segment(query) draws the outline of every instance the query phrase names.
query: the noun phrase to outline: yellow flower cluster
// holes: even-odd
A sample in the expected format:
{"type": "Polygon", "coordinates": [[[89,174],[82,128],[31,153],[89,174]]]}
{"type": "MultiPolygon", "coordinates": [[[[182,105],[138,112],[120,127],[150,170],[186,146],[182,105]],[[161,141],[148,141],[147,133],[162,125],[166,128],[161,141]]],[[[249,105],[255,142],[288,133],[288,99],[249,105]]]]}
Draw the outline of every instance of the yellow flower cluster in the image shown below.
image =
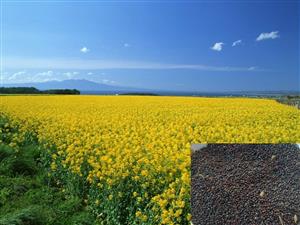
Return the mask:
{"type": "Polygon", "coordinates": [[[81,176],[85,177],[90,184],[97,185],[99,189],[111,190],[107,198],[96,201],[99,206],[107,201],[114,202],[127,195],[120,190],[112,191],[119,185],[120,181],[130,180],[134,185],[125,191],[132,191],[131,195],[135,202],[133,215],[136,219],[149,224],[151,219],[159,224],[183,224],[191,219],[189,212],[190,172],[190,143],[265,143],[300,142],[300,111],[295,108],[280,104],[272,100],[236,98],[161,97],[131,96],[0,96],[0,113],[8,116],[13,123],[17,123],[22,132],[30,131],[36,134],[40,142],[56,145],[56,153],[51,153],[53,161],[50,168],[56,170],[61,166],[81,176]],[[83,174],[82,165],[86,162],[89,166],[89,171],[83,174]]]}

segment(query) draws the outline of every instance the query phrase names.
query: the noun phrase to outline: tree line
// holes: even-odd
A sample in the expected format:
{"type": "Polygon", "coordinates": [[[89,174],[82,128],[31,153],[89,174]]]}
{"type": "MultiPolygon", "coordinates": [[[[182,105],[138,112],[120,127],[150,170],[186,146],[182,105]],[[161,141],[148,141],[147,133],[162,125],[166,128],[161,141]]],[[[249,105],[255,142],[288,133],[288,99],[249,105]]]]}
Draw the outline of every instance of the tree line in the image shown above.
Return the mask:
{"type": "Polygon", "coordinates": [[[76,89],[55,89],[45,90],[41,91],[34,87],[0,87],[0,94],[58,94],[75,95],[79,95],[80,93],[80,91],[76,89]]]}

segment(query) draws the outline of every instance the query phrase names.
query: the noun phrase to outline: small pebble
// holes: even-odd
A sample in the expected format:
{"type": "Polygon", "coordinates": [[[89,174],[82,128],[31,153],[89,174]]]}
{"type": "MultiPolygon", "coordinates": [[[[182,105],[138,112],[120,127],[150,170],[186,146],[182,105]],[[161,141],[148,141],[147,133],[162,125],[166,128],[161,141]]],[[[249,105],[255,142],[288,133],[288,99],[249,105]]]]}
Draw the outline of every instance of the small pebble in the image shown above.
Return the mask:
{"type": "Polygon", "coordinates": [[[296,225],[298,223],[298,219],[297,215],[294,215],[294,221],[296,225]]]}
{"type": "Polygon", "coordinates": [[[271,160],[275,160],[276,159],[276,155],[272,155],[271,160]]]}
{"type": "Polygon", "coordinates": [[[265,192],[263,191],[260,192],[260,197],[264,197],[265,196],[265,192]]]}

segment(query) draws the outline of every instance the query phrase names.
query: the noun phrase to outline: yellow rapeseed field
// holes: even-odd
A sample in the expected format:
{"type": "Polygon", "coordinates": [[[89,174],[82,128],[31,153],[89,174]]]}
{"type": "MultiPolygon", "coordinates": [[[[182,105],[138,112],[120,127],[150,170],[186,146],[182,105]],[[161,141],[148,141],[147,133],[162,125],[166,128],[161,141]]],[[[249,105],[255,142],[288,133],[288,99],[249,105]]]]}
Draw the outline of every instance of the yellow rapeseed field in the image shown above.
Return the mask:
{"type": "MultiPolygon", "coordinates": [[[[112,224],[188,224],[191,218],[190,211],[190,143],[265,143],[300,142],[300,111],[295,108],[280,104],[272,100],[237,98],[158,97],[134,96],[0,96],[0,113],[10,118],[10,123],[18,127],[22,133],[30,132],[36,135],[51,157],[49,164],[51,171],[48,176],[69,176],[73,174],[82,178],[88,183],[90,188],[86,200],[100,219],[108,221],[112,224]]],[[[23,139],[21,135],[13,140],[17,142],[23,139]]]]}

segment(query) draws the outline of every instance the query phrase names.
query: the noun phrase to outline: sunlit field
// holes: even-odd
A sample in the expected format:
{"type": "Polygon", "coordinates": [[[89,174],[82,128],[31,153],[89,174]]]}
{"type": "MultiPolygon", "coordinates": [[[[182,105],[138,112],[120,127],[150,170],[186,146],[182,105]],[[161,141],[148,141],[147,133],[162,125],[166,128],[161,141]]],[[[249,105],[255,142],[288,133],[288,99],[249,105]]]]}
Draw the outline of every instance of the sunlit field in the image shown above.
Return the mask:
{"type": "Polygon", "coordinates": [[[10,138],[10,146],[16,148],[29,135],[37,138],[44,150],[43,163],[49,171],[48,176],[60,184],[61,192],[72,192],[76,184],[81,185],[79,190],[86,203],[104,224],[188,224],[191,219],[190,210],[190,143],[300,143],[300,111],[296,108],[278,103],[272,100],[233,98],[160,97],[132,96],[0,96],[0,112],[2,117],[8,118],[7,127],[14,127],[18,129],[18,135],[12,134],[10,138]]]}

